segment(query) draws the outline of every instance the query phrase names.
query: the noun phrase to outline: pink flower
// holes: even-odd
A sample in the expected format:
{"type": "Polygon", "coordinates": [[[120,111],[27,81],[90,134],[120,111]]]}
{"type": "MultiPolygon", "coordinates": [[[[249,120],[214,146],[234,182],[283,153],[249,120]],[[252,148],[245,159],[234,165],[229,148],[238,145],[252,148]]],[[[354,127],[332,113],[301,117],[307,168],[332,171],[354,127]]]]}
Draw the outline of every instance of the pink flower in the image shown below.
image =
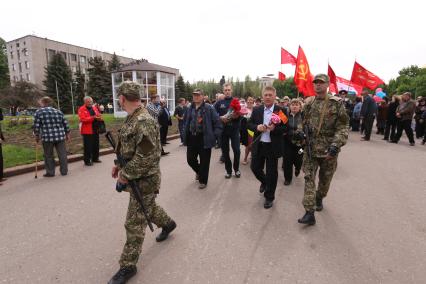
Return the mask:
{"type": "Polygon", "coordinates": [[[270,120],[270,124],[276,124],[274,125],[280,124],[281,120],[281,119],[277,114],[273,113],[270,120]]]}

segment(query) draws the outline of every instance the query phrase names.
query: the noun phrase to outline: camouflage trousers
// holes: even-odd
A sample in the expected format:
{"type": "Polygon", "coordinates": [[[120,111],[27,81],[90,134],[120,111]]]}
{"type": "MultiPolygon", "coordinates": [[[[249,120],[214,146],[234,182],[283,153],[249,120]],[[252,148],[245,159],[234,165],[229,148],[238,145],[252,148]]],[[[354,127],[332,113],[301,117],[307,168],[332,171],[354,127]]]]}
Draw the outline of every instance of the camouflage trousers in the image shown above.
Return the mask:
{"type": "MultiPolygon", "coordinates": [[[[126,234],[127,238],[119,263],[120,267],[129,266],[134,266],[137,262],[142,249],[142,245],[144,240],[147,223],[146,219],[141,211],[140,206],[136,199],[130,193],[130,199],[125,224],[126,234]]],[[[143,195],[143,203],[151,220],[159,229],[169,223],[171,219],[164,210],[164,209],[155,203],[156,194],[143,195]]]]}
{"type": "Polygon", "coordinates": [[[319,158],[313,157],[310,161],[305,154],[304,161],[303,170],[305,174],[305,180],[304,197],[302,203],[306,211],[310,211],[315,209],[316,201],[316,197],[323,198],[327,195],[331,182],[333,176],[336,170],[337,166],[337,157],[329,160],[327,160],[324,158],[319,158]],[[316,189],[315,178],[319,167],[319,176],[318,189],[316,189]]]}

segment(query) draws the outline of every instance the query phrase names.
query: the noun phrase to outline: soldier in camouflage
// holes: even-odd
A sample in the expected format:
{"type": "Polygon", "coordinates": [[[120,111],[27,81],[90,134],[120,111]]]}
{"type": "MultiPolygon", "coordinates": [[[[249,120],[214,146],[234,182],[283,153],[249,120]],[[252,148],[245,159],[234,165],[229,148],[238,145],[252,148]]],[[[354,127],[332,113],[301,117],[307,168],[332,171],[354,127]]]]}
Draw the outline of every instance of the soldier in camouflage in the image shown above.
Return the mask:
{"type": "Polygon", "coordinates": [[[305,185],[303,203],[306,213],[298,222],[303,224],[314,225],[316,222],[314,214],[315,209],[320,212],[323,208],[322,200],[327,195],[334,172],[336,171],[338,154],[342,146],[345,145],[348,137],[348,123],[349,119],[347,115],[346,110],[341,99],[328,93],[329,81],[329,77],[324,74],[319,74],[314,77],[313,82],[316,96],[307,99],[304,108],[304,125],[308,125],[311,131],[312,149],[311,158],[305,150],[303,170],[305,174],[305,185]],[[319,170],[319,177],[318,188],[316,191],[315,179],[318,168],[319,170]]]}
{"type": "MultiPolygon", "coordinates": [[[[176,224],[159,205],[155,201],[156,196],[159,192],[161,180],[161,176],[159,163],[161,154],[161,149],[158,125],[141,103],[140,98],[140,88],[139,84],[131,82],[124,82],[120,87],[118,91],[120,105],[128,114],[126,119],[118,134],[117,153],[121,155],[127,162],[124,167],[114,166],[112,170],[112,174],[113,178],[117,178],[120,183],[127,184],[129,180],[138,180],[139,187],[142,192],[143,202],[149,218],[157,227],[162,228],[162,232],[155,239],[159,242],[164,241],[172,231],[176,228],[176,224]]],[[[147,225],[147,221],[142,212],[139,204],[131,192],[130,199],[125,224],[127,239],[119,262],[120,269],[109,282],[111,284],[126,283],[130,278],[136,274],[136,264],[140,255],[147,225]]]]}

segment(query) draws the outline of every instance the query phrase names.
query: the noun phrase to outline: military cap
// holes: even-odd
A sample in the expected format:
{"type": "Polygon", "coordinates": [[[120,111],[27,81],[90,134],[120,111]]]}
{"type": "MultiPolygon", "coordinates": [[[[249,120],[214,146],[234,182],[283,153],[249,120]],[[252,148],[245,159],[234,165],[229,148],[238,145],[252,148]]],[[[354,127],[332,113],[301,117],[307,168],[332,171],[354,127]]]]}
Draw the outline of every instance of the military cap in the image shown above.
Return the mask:
{"type": "Polygon", "coordinates": [[[140,100],[140,90],[141,86],[138,83],[130,81],[124,81],[120,86],[118,90],[118,95],[123,95],[127,100],[131,101],[135,101],[140,100]]]}
{"type": "Polygon", "coordinates": [[[348,91],[346,90],[341,90],[340,89],[339,94],[348,94],[348,91]]]}
{"type": "Polygon", "coordinates": [[[320,81],[327,83],[329,82],[329,76],[325,74],[319,74],[315,75],[315,76],[313,80],[313,82],[320,81]]]}
{"type": "Polygon", "coordinates": [[[203,91],[202,90],[197,88],[198,89],[196,89],[191,93],[194,95],[203,95],[203,91]]]}

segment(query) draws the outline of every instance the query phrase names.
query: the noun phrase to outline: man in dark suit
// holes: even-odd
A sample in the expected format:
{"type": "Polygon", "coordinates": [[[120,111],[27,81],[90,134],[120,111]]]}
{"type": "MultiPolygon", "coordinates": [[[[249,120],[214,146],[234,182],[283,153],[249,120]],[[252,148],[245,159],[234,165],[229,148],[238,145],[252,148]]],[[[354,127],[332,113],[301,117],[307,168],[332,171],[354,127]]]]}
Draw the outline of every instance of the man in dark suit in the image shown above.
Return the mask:
{"type": "Polygon", "coordinates": [[[166,104],[166,103],[165,99],[160,101],[161,108],[158,120],[160,127],[160,140],[162,145],[168,144],[167,139],[168,127],[172,125],[171,116],[166,104]]]}
{"type": "Polygon", "coordinates": [[[361,115],[361,119],[364,126],[365,132],[365,136],[361,138],[364,141],[369,141],[370,139],[371,134],[376,114],[378,109],[377,104],[372,97],[368,92],[363,92],[363,102],[360,115],[361,115]]]}
{"type": "Polygon", "coordinates": [[[248,122],[248,129],[254,132],[254,138],[252,146],[252,154],[251,169],[255,176],[261,183],[260,192],[264,194],[265,199],[264,208],[267,209],[272,207],[275,196],[278,174],[278,158],[282,156],[282,151],[283,135],[286,130],[286,126],[281,119],[277,124],[271,123],[271,118],[273,114],[279,114],[282,110],[279,106],[274,104],[276,97],[276,92],[275,88],[268,86],[263,91],[263,98],[264,104],[254,108],[251,116],[248,122]],[[266,163],[266,173],[263,171],[266,163]]]}

